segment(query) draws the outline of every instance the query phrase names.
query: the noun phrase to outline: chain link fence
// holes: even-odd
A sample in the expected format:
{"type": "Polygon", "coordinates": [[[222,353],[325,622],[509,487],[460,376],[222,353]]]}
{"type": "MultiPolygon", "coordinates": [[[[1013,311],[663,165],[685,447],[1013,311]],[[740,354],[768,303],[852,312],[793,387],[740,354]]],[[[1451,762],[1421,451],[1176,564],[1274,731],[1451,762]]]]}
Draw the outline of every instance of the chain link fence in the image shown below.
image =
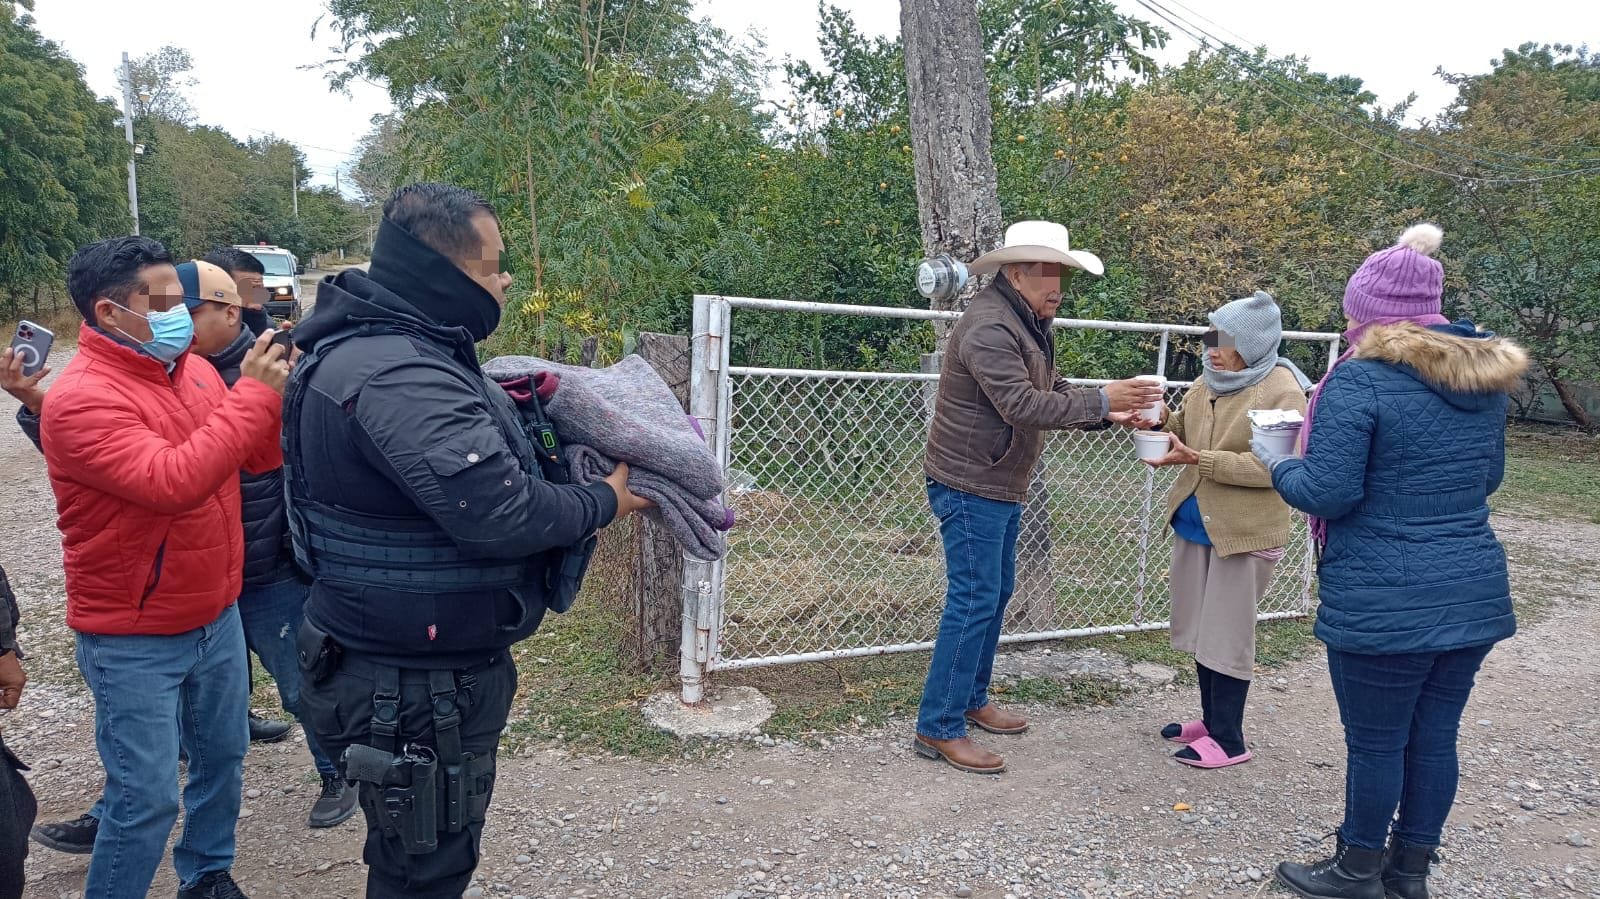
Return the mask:
{"type": "MultiPolygon", "coordinates": [[[[862,380],[746,374],[732,377],[732,422],[728,434],[734,488],[731,499],[740,522],[726,567],[717,668],[814,654],[909,647],[929,640],[937,631],[945,584],[942,548],[936,521],[928,509],[922,465],[927,387],[918,380],[862,380]]],[[[1018,585],[1004,633],[1016,640],[1045,638],[1059,632],[1086,633],[1166,627],[1170,610],[1166,579],[1172,544],[1165,519],[1167,492],[1179,469],[1153,470],[1137,461],[1126,429],[1058,433],[1048,439],[1018,545],[1018,585]]],[[[1298,517],[1293,540],[1262,605],[1263,615],[1303,614],[1310,607],[1305,528],[1298,517]]],[[[1186,385],[1173,385],[1167,396],[1175,408],[1186,385]]]]}
{"type": "MultiPolygon", "coordinates": [[[[749,307],[826,315],[865,315],[924,320],[955,316],[926,311],[697,296],[697,311],[695,405],[726,464],[730,503],[739,517],[726,561],[685,573],[685,595],[701,597],[685,606],[685,648],[698,621],[708,648],[702,671],[928,648],[937,631],[945,584],[938,525],[928,508],[922,461],[937,375],[741,368],[726,364],[733,308],[749,307]]],[[[1172,544],[1165,522],[1166,496],[1177,469],[1153,470],[1136,461],[1127,430],[1117,428],[1091,432],[1060,432],[1050,436],[1025,510],[1018,550],[1017,586],[1002,639],[1011,642],[1167,627],[1170,609],[1166,579],[1172,544]]],[[[1303,520],[1297,516],[1294,536],[1261,609],[1263,618],[1300,616],[1311,610],[1312,561],[1303,520]]],[[[1059,327],[1143,332],[1161,339],[1151,370],[1162,372],[1169,334],[1199,334],[1198,327],[1111,322],[1057,321],[1059,327]]],[[[1285,338],[1317,341],[1336,351],[1337,334],[1289,334],[1285,338]]],[[[1168,383],[1167,402],[1175,408],[1188,384],[1168,383]]]]}

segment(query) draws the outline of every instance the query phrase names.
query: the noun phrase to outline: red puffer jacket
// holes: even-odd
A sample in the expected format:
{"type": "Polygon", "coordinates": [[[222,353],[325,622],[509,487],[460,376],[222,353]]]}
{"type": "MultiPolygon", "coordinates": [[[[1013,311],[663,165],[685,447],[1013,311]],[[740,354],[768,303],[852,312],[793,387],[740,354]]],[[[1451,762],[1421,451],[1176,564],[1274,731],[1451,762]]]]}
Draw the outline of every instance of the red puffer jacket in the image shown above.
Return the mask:
{"type": "Polygon", "coordinates": [[[176,635],[212,622],[240,593],[243,551],[238,471],[267,471],[281,466],[279,394],[259,381],[242,377],[230,392],[213,367],[185,353],[172,370],[84,325],[80,331],[79,351],[50,390],[42,412],[42,441],[63,538],[69,626],[76,631],[104,635],[176,635]]]}

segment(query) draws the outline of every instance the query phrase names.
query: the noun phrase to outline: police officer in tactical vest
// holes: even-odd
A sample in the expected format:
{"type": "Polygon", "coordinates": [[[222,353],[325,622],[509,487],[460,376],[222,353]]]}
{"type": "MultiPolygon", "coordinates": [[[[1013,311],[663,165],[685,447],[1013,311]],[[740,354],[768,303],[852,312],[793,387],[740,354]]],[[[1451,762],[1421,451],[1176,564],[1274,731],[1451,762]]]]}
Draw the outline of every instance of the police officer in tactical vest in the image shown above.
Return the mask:
{"type": "Polygon", "coordinates": [[[507,647],[534,633],[547,609],[564,612],[577,588],[598,528],[647,505],[627,490],[625,465],[604,483],[575,487],[534,448],[526,415],[479,368],[475,345],[495,331],[511,278],[499,263],[504,249],[497,218],[485,200],[462,188],[424,182],[401,188],[385,205],[368,274],[350,269],[321,283],[314,312],[293,333],[304,354],[285,396],[284,443],[291,532],[298,558],[314,579],[299,640],[304,708],[320,743],[357,786],[367,825],[368,897],[459,897],[471,879],[495,775],[495,755],[518,679],[507,647]]]}

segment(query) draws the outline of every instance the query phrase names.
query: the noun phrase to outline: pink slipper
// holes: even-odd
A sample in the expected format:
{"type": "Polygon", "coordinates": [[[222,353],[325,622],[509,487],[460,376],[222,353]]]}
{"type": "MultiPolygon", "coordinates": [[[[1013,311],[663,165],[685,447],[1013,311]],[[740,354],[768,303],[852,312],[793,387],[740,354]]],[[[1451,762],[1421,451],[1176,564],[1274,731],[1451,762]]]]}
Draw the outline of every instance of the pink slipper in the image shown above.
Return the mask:
{"type": "Polygon", "coordinates": [[[1177,736],[1166,738],[1169,742],[1187,745],[1191,744],[1200,739],[1210,735],[1203,721],[1193,720],[1179,724],[1180,731],[1177,736]]]}
{"type": "Polygon", "coordinates": [[[1218,769],[1250,761],[1254,757],[1248,749],[1239,756],[1229,757],[1226,752],[1214,738],[1207,736],[1195,741],[1188,746],[1200,756],[1197,761],[1174,756],[1176,761],[1189,766],[1204,769],[1218,769]]]}

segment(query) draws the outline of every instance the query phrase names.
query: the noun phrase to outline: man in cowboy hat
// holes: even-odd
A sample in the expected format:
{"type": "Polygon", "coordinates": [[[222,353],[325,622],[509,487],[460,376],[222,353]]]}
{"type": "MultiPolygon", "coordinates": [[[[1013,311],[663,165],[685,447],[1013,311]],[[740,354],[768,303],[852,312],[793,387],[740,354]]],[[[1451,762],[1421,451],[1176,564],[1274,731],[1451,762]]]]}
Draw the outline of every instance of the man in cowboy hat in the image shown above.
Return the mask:
{"type": "Polygon", "coordinates": [[[1013,590],[1015,554],[1021,511],[1047,430],[1095,427],[1108,420],[1123,424],[1163,395],[1159,385],[1136,380],[1117,381],[1100,388],[1073,388],[1056,371],[1051,325],[1067,282],[1078,270],[1101,276],[1105,267],[1093,253],[1070,250],[1067,228],[1047,221],[1024,221],[1007,229],[1004,247],[979,257],[969,268],[973,274],[999,273],[975,298],[949,336],[925,461],[930,506],[940,522],[948,573],[946,601],[921,704],[914,747],[919,754],[974,773],[1000,773],[1004,759],[967,738],[968,723],[995,734],[1016,734],[1028,729],[1026,719],[990,704],[987,691],[1006,606],[1013,590]]]}

